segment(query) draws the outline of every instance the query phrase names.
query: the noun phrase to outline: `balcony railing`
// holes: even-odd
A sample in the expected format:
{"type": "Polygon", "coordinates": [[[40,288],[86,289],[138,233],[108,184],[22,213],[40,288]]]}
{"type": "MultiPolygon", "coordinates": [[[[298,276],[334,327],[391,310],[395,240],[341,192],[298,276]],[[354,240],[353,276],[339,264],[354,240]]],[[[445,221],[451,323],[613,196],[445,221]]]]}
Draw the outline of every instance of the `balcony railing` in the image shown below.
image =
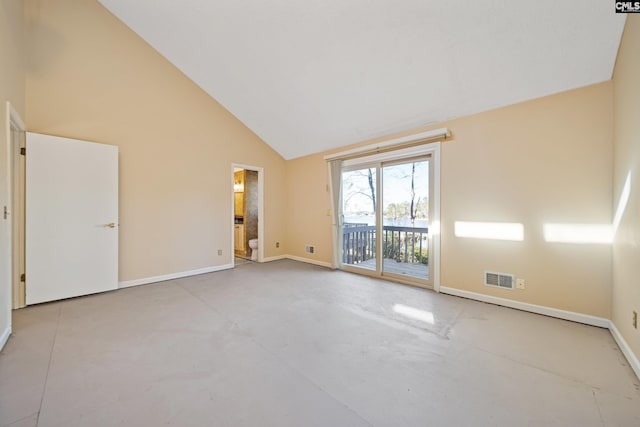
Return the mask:
{"type": "MultiPolygon", "coordinates": [[[[399,262],[414,264],[428,264],[428,228],[384,225],[382,231],[382,255],[384,259],[390,259],[399,262]]],[[[376,250],[376,227],[363,223],[344,223],[343,228],[343,238],[342,263],[347,264],[358,264],[375,258],[376,250]]]]}

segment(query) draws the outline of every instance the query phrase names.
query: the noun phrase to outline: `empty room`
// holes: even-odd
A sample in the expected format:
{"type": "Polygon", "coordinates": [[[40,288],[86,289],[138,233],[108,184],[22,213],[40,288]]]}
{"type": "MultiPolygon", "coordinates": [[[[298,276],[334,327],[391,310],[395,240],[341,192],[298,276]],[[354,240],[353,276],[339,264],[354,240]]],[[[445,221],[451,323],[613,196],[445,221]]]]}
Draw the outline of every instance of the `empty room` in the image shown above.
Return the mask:
{"type": "Polygon", "coordinates": [[[514,2],[497,1],[250,1],[0,0],[0,426],[640,426],[640,74],[640,3],[593,0],[514,2]]]}

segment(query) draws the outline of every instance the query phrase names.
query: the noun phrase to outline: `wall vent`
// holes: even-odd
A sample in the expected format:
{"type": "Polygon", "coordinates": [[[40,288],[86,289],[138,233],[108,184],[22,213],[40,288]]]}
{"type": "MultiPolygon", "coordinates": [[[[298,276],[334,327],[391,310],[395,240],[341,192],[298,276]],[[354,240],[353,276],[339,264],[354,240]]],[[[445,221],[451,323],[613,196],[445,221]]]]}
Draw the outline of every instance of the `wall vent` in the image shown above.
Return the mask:
{"type": "Polygon", "coordinates": [[[484,273],[485,281],[485,285],[504,289],[508,289],[513,290],[514,288],[515,279],[514,275],[502,273],[493,272],[485,271],[484,273]]]}
{"type": "Polygon", "coordinates": [[[305,248],[305,252],[310,254],[314,254],[315,252],[315,246],[311,245],[306,245],[305,248]]]}

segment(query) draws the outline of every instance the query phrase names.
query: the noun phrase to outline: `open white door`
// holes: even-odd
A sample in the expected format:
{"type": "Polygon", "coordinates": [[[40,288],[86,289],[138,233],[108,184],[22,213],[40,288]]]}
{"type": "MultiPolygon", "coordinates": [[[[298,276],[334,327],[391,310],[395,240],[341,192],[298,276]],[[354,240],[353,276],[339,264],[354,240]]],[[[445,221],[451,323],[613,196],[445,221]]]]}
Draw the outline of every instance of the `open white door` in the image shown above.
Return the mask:
{"type": "Polygon", "coordinates": [[[111,290],[118,288],[118,147],[32,133],[27,133],[26,152],[26,304],[33,304],[111,290]]]}

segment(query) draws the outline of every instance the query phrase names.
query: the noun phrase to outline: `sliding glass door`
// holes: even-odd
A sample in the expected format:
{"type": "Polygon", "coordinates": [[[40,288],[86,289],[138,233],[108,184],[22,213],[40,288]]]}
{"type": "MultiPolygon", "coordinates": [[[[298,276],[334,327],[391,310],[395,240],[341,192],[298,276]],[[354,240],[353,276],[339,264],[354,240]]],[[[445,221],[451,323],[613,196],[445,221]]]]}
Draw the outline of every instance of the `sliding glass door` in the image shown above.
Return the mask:
{"type": "Polygon", "coordinates": [[[342,221],[341,264],[344,269],[377,276],[382,276],[419,285],[431,286],[429,270],[429,259],[431,240],[429,234],[429,221],[432,208],[431,188],[432,182],[429,155],[391,161],[352,165],[346,164],[342,171],[342,221]]]}
{"type": "Polygon", "coordinates": [[[377,188],[378,182],[377,178],[378,174],[377,168],[374,164],[372,167],[360,168],[352,170],[343,170],[342,175],[342,211],[343,219],[342,260],[343,264],[373,271],[377,271],[377,229],[376,225],[378,192],[377,188]]]}
{"type": "Polygon", "coordinates": [[[382,197],[382,273],[389,275],[398,275],[421,280],[429,280],[428,261],[429,247],[428,230],[429,208],[429,162],[427,158],[382,165],[383,186],[382,197]]]}

